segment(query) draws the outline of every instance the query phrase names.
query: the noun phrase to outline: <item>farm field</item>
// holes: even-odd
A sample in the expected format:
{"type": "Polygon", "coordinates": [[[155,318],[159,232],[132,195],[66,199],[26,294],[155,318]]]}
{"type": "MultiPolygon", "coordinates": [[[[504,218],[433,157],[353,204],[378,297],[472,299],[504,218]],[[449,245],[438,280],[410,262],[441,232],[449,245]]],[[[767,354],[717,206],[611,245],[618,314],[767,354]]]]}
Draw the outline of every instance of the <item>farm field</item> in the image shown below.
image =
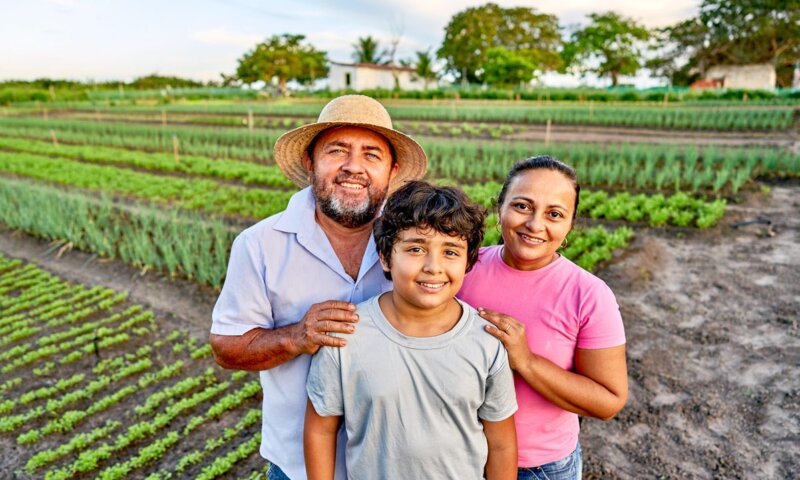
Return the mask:
{"type": "MultiPolygon", "coordinates": [[[[227,372],[215,367],[204,342],[217,289],[222,285],[230,244],[239,230],[282,209],[295,189],[272,163],[271,146],[283,132],[314,119],[322,104],[303,101],[268,103],[76,104],[5,109],[0,117],[0,333],[0,446],[11,454],[0,460],[0,469],[22,478],[251,478],[265,469],[257,454],[260,388],[255,375],[227,372]]],[[[707,108],[695,106],[551,104],[516,102],[386,102],[398,125],[419,139],[430,158],[428,180],[460,186],[475,200],[490,208],[508,167],[525,156],[548,153],[576,166],[582,186],[580,220],[563,254],[606,280],[617,294],[628,334],[631,393],[627,407],[608,424],[586,420],[582,437],[586,478],[734,478],[746,476],[754,463],[766,466],[769,478],[791,478],[800,459],[792,447],[800,433],[798,391],[800,284],[798,113],[795,107],[736,104],[707,108]],[[565,125],[562,136],[543,124],[565,125]]],[[[487,222],[486,244],[498,242],[493,215],[487,222]]]]}

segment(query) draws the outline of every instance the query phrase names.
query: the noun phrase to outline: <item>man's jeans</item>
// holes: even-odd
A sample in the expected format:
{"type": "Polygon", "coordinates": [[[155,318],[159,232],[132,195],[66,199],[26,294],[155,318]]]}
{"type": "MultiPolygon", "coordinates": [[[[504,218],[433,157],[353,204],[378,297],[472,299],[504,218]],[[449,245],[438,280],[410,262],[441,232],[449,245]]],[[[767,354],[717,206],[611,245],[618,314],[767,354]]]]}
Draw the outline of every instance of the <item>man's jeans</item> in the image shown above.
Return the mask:
{"type": "Polygon", "coordinates": [[[537,467],[523,468],[518,468],[518,480],[579,480],[582,475],[582,455],[579,443],[575,450],[565,458],[546,464],[537,467]]]}
{"type": "Polygon", "coordinates": [[[278,466],[274,464],[270,464],[270,467],[267,474],[267,480],[290,480],[285,474],[278,466]]]}

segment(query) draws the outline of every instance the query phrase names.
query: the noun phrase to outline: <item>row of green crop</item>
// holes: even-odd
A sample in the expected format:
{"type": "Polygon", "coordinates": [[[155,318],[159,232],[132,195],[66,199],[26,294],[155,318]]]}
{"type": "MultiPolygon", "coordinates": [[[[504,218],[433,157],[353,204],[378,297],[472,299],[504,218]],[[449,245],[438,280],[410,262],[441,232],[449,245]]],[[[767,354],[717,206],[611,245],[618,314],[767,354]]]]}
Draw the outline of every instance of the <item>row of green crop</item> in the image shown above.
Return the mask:
{"type": "MultiPolygon", "coordinates": [[[[140,305],[113,307],[102,316],[94,315],[92,322],[105,322],[94,331],[95,338],[72,335],[76,329],[63,320],[77,311],[63,311],[48,322],[42,320],[42,309],[53,312],[48,288],[56,278],[62,292],[101,292],[124,298],[124,293],[72,285],[36,267],[0,255],[0,284],[13,288],[0,294],[0,303],[20,306],[17,298],[24,297],[30,301],[41,295],[45,302],[34,302],[12,315],[23,314],[44,325],[52,323],[45,338],[52,338],[59,348],[33,360],[35,375],[8,377],[12,371],[4,368],[0,373],[0,435],[25,446],[6,465],[7,471],[38,478],[63,479],[92,474],[104,478],[124,478],[156,475],[165,478],[180,476],[195,478],[236,478],[235,469],[240,462],[251,459],[258,465],[265,464],[257,455],[260,409],[254,408],[262,386],[247,372],[226,373],[212,364],[206,342],[199,343],[178,330],[169,331],[140,305]],[[90,353],[98,348],[101,358],[90,358],[78,363],[62,362],[58,369],[35,367],[49,365],[72,349],[90,353]],[[162,461],[167,455],[179,457],[186,452],[193,452],[180,466],[162,461]],[[151,327],[140,330],[132,320],[142,317],[151,327]],[[216,431],[215,425],[234,425],[233,430],[216,431]],[[231,444],[234,435],[245,440],[231,444]],[[209,438],[205,449],[197,449],[204,441],[209,438]],[[123,338],[113,332],[129,331],[123,338]],[[64,340],[81,340],[82,344],[64,340]]],[[[12,342],[0,350],[2,356],[21,344],[12,342]]],[[[250,471],[239,467],[238,474],[250,479],[250,471]]],[[[0,311],[0,320],[5,320],[4,311],[0,311]]]]}
{"type": "MultiPolygon", "coordinates": [[[[661,107],[645,106],[639,107],[594,105],[542,106],[535,103],[505,104],[499,105],[450,102],[444,105],[387,104],[386,108],[394,120],[436,120],[533,124],[545,124],[548,120],[556,124],[572,124],[705,130],[728,130],[735,131],[789,129],[793,123],[793,109],[785,108],[758,109],[746,108],[721,108],[661,107]]],[[[321,103],[275,103],[263,104],[170,105],[162,107],[169,112],[196,113],[200,114],[219,113],[246,115],[250,112],[267,115],[286,116],[317,117],[322,107],[321,103]]],[[[115,111],[159,113],[151,107],[141,106],[120,106],[115,111]]]]}
{"type": "MultiPolygon", "coordinates": [[[[62,119],[66,117],[71,119],[84,120],[123,122],[159,123],[163,126],[175,123],[182,125],[186,124],[207,125],[234,127],[239,126],[248,128],[271,129],[292,129],[313,122],[313,118],[254,116],[189,114],[175,113],[167,115],[165,110],[159,115],[151,112],[109,113],[97,113],[80,112],[58,115],[62,119]]],[[[458,137],[479,138],[483,137],[496,138],[511,134],[519,128],[508,124],[501,125],[469,122],[452,123],[409,121],[397,121],[393,123],[395,128],[408,134],[415,135],[449,136],[458,137]]]]}
{"type": "Polygon", "coordinates": [[[295,188],[294,184],[286,178],[277,166],[232,160],[216,160],[195,155],[177,155],[165,153],[150,153],[92,145],[67,145],[9,137],[0,137],[0,150],[10,150],[40,155],[56,156],[66,158],[82,160],[94,163],[128,166],[160,172],[176,173],[238,181],[243,183],[285,188],[295,188]]]}
{"type": "MultiPolygon", "coordinates": [[[[800,172],[798,154],[787,149],[765,148],[731,148],[636,144],[632,145],[558,144],[483,141],[479,142],[422,139],[421,143],[429,156],[429,177],[457,179],[464,183],[501,180],[515,161],[537,154],[550,154],[576,167],[582,184],[595,187],[701,191],[736,191],[749,180],[758,176],[797,176],[800,172]]],[[[55,134],[71,142],[165,151],[172,151],[171,138],[161,127],[72,121],[53,123],[60,130],[55,134]]],[[[240,131],[172,128],[180,137],[181,147],[208,157],[227,157],[237,148],[236,158],[251,158],[255,155],[267,155],[279,133],[252,134],[240,131]],[[240,140],[244,147],[233,147],[240,140]]],[[[50,137],[49,122],[37,120],[0,119],[0,134],[46,139],[50,137]]]]}
{"type": "Polygon", "coordinates": [[[223,185],[210,179],[192,179],[155,175],[107,166],[89,164],[64,158],[43,156],[24,153],[0,152],[0,172],[87,190],[129,197],[214,214],[238,215],[249,218],[262,218],[278,212],[284,209],[292,192],[279,190],[252,189],[229,185],[223,185]]]}
{"type": "Polygon", "coordinates": [[[138,206],[122,207],[105,198],[101,200],[53,188],[0,178],[0,223],[52,240],[59,240],[76,248],[106,257],[118,258],[125,262],[141,268],[147,268],[185,277],[220,288],[225,274],[230,245],[236,233],[234,229],[217,220],[172,210],[166,213],[161,209],[138,206]]]}
{"type": "Polygon", "coordinates": [[[244,129],[224,129],[214,130],[207,128],[175,126],[171,124],[167,129],[159,126],[105,122],[26,118],[0,117],[0,134],[4,135],[35,138],[51,140],[54,133],[57,141],[83,145],[87,144],[120,147],[152,151],[173,152],[175,139],[178,139],[179,154],[197,155],[218,158],[231,158],[264,161],[271,161],[274,143],[284,131],[264,131],[250,132],[244,129]]]}
{"type": "MultiPolygon", "coordinates": [[[[625,219],[632,221],[648,221],[653,227],[668,223],[679,226],[697,225],[703,227],[711,226],[721,217],[725,207],[724,201],[712,203],[692,198],[685,194],[676,194],[666,201],[662,195],[648,197],[642,194],[635,196],[626,193],[618,194],[609,199],[605,192],[594,192],[590,198],[587,193],[582,203],[582,212],[594,218],[625,219]],[[588,205],[592,206],[590,211],[588,205]]],[[[114,149],[58,146],[22,140],[0,138],[0,148],[15,148],[40,154],[63,154],[67,157],[88,158],[94,161],[109,161],[107,159],[159,169],[176,166],[174,160],[157,156],[125,151],[120,152],[114,149]]],[[[482,203],[487,203],[485,199],[493,197],[499,191],[500,185],[493,182],[470,185],[464,185],[465,190],[474,198],[481,199],[482,203]]],[[[218,164],[218,171],[225,171],[225,166],[230,164],[236,167],[236,162],[197,159],[197,166],[218,164]]],[[[42,174],[37,177],[68,184],[72,184],[59,176],[42,174]]],[[[61,161],[58,166],[71,166],[82,172],[86,165],[61,161]]],[[[126,193],[131,194],[131,190],[119,190],[107,185],[102,191],[110,193],[126,193]]],[[[21,175],[28,175],[26,171],[18,169],[11,171],[21,175]]],[[[259,168],[252,164],[238,164],[242,167],[259,168]]],[[[0,151],[0,171],[3,167],[3,155],[0,151]]],[[[749,172],[753,169],[753,165],[739,171],[749,172]]],[[[45,163],[59,160],[41,158],[45,163]]],[[[282,209],[285,204],[276,204],[274,208],[282,209]]],[[[720,178],[723,172],[715,172],[716,178],[720,178]]],[[[136,178],[141,178],[141,174],[135,172],[136,178]]],[[[140,195],[147,193],[141,190],[140,195]]],[[[749,174],[743,180],[749,179],[749,174]]],[[[668,170],[662,169],[660,173],[668,170]]]]}

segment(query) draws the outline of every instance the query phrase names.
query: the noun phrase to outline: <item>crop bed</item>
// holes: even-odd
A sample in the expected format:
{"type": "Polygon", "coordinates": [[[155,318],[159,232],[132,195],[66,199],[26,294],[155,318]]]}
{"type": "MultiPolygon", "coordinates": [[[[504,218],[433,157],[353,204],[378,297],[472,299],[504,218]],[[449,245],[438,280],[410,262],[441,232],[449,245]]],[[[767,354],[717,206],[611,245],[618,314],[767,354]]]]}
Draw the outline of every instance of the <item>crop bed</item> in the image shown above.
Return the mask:
{"type": "Polygon", "coordinates": [[[90,475],[104,479],[137,478],[257,478],[265,469],[257,454],[260,437],[260,385],[254,373],[223,371],[210,357],[210,347],[179,330],[171,330],[143,306],[127,302],[127,293],[66,282],[28,263],[0,256],[0,360],[0,439],[7,450],[12,443],[19,456],[0,460],[0,470],[18,477],[61,479],[90,475]]]}

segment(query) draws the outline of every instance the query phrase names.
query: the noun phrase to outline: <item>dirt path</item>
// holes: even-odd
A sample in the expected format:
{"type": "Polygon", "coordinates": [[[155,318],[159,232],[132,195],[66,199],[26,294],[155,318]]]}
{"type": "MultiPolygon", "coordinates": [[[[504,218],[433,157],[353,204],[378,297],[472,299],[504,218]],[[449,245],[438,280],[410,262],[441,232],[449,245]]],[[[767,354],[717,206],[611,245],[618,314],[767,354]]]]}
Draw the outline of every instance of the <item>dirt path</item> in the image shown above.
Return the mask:
{"type": "MultiPolygon", "coordinates": [[[[678,239],[674,230],[639,230],[633,247],[599,273],[615,291],[626,322],[629,352],[630,396],[627,407],[611,422],[584,420],[581,440],[586,461],[584,478],[800,478],[800,358],[800,186],[776,186],[769,197],[755,196],[742,205],[730,207],[723,224],[708,232],[690,232],[678,239]],[[774,221],[775,236],[765,236],[764,225],[753,225],[734,230],[728,224],[761,215],[774,221]]],[[[92,255],[71,251],[60,256],[50,243],[0,229],[0,252],[33,261],[69,280],[130,291],[132,300],[156,309],[159,318],[186,329],[199,338],[206,338],[216,292],[150,273],[143,274],[118,262],[99,261],[92,255]]]]}
{"type": "Polygon", "coordinates": [[[714,230],[679,239],[655,232],[639,234],[633,249],[600,273],[615,291],[622,309],[628,337],[630,396],[626,408],[611,422],[584,420],[582,436],[589,478],[800,478],[800,298],[800,187],[775,187],[770,199],[752,199],[742,206],[731,206],[723,224],[714,230]],[[768,217],[775,223],[775,235],[771,237],[762,224],[733,229],[728,226],[733,222],[760,216],[768,217]]]}

